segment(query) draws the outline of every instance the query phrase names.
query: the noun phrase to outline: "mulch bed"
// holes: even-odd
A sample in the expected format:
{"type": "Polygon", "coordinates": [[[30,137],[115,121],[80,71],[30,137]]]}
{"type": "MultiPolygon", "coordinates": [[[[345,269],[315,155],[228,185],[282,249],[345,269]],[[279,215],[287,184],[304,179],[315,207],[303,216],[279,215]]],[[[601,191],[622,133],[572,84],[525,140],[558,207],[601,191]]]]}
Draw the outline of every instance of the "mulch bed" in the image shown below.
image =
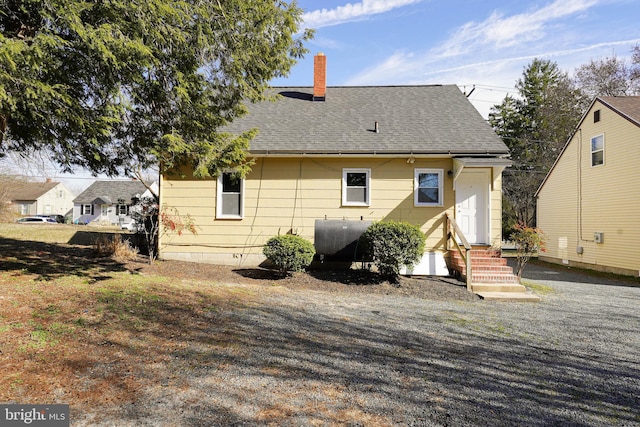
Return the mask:
{"type": "Polygon", "coordinates": [[[157,261],[150,265],[143,260],[127,263],[128,269],[146,274],[153,274],[170,277],[208,281],[227,284],[238,284],[262,286],[282,286],[293,290],[297,289],[312,290],[335,293],[364,293],[384,295],[405,295],[423,299],[475,301],[479,299],[476,295],[468,291],[463,283],[450,277],[422,276],[401,276],[398,283],[391,283],[373,271],[357,269],[319,269],[288,275],[284,275],[277,271],[264,268],[244,267],[175,261],[157,261]]]}

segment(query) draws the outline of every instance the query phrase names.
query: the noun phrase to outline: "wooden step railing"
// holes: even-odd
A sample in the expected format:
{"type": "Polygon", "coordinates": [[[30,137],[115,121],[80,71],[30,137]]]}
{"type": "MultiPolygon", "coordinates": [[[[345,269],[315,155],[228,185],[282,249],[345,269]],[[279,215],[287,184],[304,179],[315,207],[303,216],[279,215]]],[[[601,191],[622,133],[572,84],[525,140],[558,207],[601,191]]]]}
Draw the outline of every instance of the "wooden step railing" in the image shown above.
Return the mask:
{"type": "Polygon", "coordinates": [[[471,254],[471,246],[468,242],[462,231],[454,219],[449,213],[445,213],[446,219],[447,246],[447,250],[451,251],[454,247],[458,252],[465,263],[466,273],[466,284],[467,290],[472,291],[472,277],[471,254]]]}

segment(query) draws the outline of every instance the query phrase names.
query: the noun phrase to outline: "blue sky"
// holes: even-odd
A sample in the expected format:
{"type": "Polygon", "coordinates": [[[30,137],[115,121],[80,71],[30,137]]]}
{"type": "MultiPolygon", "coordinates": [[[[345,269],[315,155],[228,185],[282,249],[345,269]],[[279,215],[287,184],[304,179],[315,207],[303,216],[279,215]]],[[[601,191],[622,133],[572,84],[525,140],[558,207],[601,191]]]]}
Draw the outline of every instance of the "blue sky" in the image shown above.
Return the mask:
{"type": "MultiPolygon", "coordinates": [[[[570,73],[577,67],[590,61],[615,55],[619,58],[629,58],[631,48],[640,41],[640,2],[636,0],[559,0],[529,1],[466,0],[363,0],[350,2],[334,0],[298,0],[298,4],[305,12],[305,27],[316,28],[316,35],[307,45],[309,52],[294,68],[288,78],[273,80],[273,86],[311,86],[313,82],[313,56],[320,51],[327,55],[327,82],[329,86],[364,85],[457,84],[468,93],[476,86],[469,99],[483,116],[487,117],[490,107],[501,102],[507,93],[515,94],[514,85],[525,67],[536,57],[554,60],[562,70],[570,73]]],[[[79,171],[74,177],[52,173],[55,180],[61,180],[77,193],[94,181],[87,172],[79,171]]]]}
{"type": "Polygon", "coordinates": [[[273,86],[311,86],[313,82],[313,55],[322,51],[327,57],[327,85],[332,86],[443,84],[457,84],[469,93],[475,84],[476,90],[468,97],[485,118],[491,106],[500,102],[507,93],[515,93],[514,86],[526,66],[535,58],[549,59],[556,62],[561,69],[571,74],[575,68],[592,60],[613,56],[630,59],[630,49],[640,42],[640,3],[636,0],[566,0],[524,1],[468,0],[383,0],[337,1],[299,0],[298,4],[304,11],[304,27],[316,29],[315,38],[306,44],[310,53],[294,67],[288,78],[273,80],[273,86]]]}

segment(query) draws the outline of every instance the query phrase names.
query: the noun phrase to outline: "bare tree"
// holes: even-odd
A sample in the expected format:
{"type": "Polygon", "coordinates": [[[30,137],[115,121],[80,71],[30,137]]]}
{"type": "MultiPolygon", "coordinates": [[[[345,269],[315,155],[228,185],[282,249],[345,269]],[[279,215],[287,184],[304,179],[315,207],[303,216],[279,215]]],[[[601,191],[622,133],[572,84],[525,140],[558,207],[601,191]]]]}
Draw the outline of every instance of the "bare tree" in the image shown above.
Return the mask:
{"type": "Polygon", "coordinates": [[[636,45],[632,50],[632,58],[631,63],[614,55],[613,56],[600,59],[593,59],[588,63],[582,65],[576,69],[574,77],[574,83],[592,98],[598,96],[628,96],[640,94],[640,45],[636,45]]]}

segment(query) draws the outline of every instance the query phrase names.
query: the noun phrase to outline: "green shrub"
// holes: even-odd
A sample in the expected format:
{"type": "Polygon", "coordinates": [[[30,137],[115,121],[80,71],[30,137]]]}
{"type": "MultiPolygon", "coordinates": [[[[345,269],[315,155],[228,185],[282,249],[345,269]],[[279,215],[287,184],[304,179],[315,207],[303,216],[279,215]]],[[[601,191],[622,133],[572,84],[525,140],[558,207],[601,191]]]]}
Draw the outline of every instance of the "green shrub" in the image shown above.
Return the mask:
{"type": "Polygon", "coordinates": [[[545,245],[546,237],[540,229],[533,227],[529,227],[522,224],[515,224],[513,233],[511,235],[511,240],[516,244],[516,273],[519,280],[520,280],[524,269],[530,258],[540,252],[545,252],[545,245]]]}
{"type": "Polygon", "coordinates": [[[387,277],[391,282],[397,282],[401,266],[411,267],[420,261],[424,251],[425,237],[419,227],[405,222],[389,221],[374,223],[361,235],[359,244],[364,248],[365,255],[374,262],[380,274],[387,277]]]}
{"type": "Polygon", "coordinates": [[[315,253],[315,249],[312,243],[299,236],[293,235],[279,235],[268,240],[263,249],[264,255],[282,272],[302,271],[312,263],[315,253]]]}

